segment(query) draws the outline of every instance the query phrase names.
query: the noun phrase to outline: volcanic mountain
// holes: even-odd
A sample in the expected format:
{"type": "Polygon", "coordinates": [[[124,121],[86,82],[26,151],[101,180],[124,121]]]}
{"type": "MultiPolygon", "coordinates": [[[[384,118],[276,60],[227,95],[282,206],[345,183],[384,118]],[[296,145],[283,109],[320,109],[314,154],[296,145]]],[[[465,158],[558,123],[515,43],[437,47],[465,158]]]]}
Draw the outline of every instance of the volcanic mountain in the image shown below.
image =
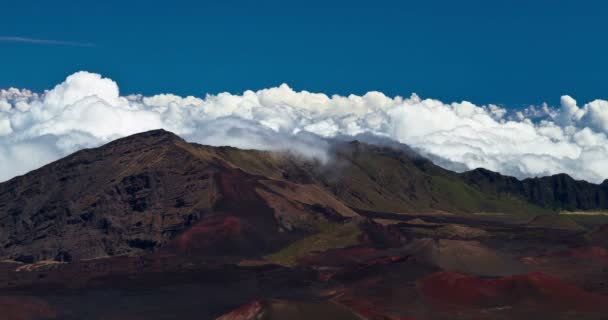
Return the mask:
{"type": "Polygon", "coordinates": [[[459,174],[439,167],[402,145],[373,145],[355,141],[330,141],[328,162],[292,153],[205,146],[187,142],[168,131],[156,130],[120,139],[98,148],[83,150],[0,185],[0,296],[10,304],[0,306],[0,311],[13,312],[16,319],[174,319],[214,319],[280,318],[282,314],[338,315],[346,319],[450,319],[456,307],[463,318],[533,318],[554,312],[557,303],[585,301],[584,307],[571,306],[574,313],[594,320],[605,311],[606,275],[604,215],[563,215],[561,211],[600,211],[608,208],[608,184],[595,185],[563,175],[542,178],[519,180],[481,169],[459,174]],[[11,307],[20,303],[41,305],[41,313],[11,307]],[[580,263],[574,259],[582,254],[592,256],[580,263]],[[460,290],[471,291],[466,299],[455,292],[460,290]],[[562,296],[545,293],[558,287],[562,296]],[[202,303],[194,297],[213,302],[202,303]]]}
{"type": "Polygon", "coordinates": [[[179,250],[210,250],[219,255],[252,254],[277,249],[276,245],[309,233],[319,224],[358,215],[336,199],[330,193],[315,185],[296,184],[283,180],[277,180],[245,171],[222,156],[223,150],[189,144],[172,134],[164,131],[154,131],[115,141],[98,149],[80,151],[66,158],[0,185],[1,257],[25,262],[53,259],[59,261],[118,255],[154,249],[167,245],[179,250]],[[211,236],[197,242],[202,234],[211,236]]]}

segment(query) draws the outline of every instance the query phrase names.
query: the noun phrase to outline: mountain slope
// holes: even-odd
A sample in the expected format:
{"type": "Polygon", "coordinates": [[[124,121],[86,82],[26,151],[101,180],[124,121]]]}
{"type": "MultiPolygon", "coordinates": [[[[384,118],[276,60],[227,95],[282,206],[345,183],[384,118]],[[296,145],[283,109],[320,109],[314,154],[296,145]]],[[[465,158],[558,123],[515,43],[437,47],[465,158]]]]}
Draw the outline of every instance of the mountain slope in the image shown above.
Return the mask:
{"type": "Polygon", "coordinates": [[[503,176],[497,173],[484,169],[478,169],[460,174],[464,181],[487,193],[499,195],[509,195],[521,198],[538,205],[546,208],[568,210],[572,211],[579,210],[583,210],[604,209],[608,208],[608,179],[599,185],[594,184],[584,181],[576,180],[565,174],[560,174],[551,176],[536,178],[530,178],[521,180],[511,177],[503,176]]]}
{"type": "Polygon", "coordinates": [[[173,134],[163,131],[153,131],[115,141],[100,148],[81,151],[21,177],[16,178],[0,185],[0,257],[26,262],[50,259],[62,261],[133,253],[153,250],[165,245],[180,251],[200,250],[219,255],[252,255],[275,250],[285,241],[291,241],[315,232],[316,225],[331,220],[337,220],[358,215],[320,188],[270,179],[245,172],[214,154],[213,150],[194,147],[173,134]]]}
{"type": "MultiPolygon", "coordinates": [[[[469,173],[459,174],[445,170],[401,147],[374,146],[356,142],[335,142],[328,151],[333,159],[325,163],[283,152],[268,152],[193,145],[168,132],[157,130],[120,139],[99,148],[84,150],[25,175],[0,184],[0,289],[6,299],[0,302],[1,314],[44,319],[258,319],[308,318],[329,319],[605,319],[608,269],[605,216],[557,215],[553,206],[542,207],[528,202],[523,194],[469,173]],[[539,214],[535,217],[504,214],[467,214],[486,211],[539,214]]],[[[566,193],[582,200],[580,193],[604,187],[589,185],[590,189],[564,188],[566,193]]],[[[523,182],[495,174],[495,180],[519,185],[523,182]]]]}
{"type": "MultiPolygon", "coordinates": [[[[162,247],[172,252],[196,251],[214,257],[258,257],[278,252],[287,244],[310,237],[320,232],[333,232],[346,220],[364,221],[358,214],[368,211],[402,213],[446,212],[455,213],[495,212],[536,215],[562,209],[605,208],[608,203],[605,184],[597,185],[574,181],[564,176],[542,178],[558,180],[536,187],[535,180],[519,180],[480,170],[459,174],[441,168],[405,148],[374,146],[358,142],[335,142],[330,149],[331,160],[326,163],[284,152],[270,152],[190,144],[173,134],[162,130],[156,130],[120,139],[96,149],[84,150],[0,185],[0,258],[28,262],[48,259],[62,261],[155,251],[162,247]]],[[[353,235],[348,235],[343,239],[356,239],[353,235]]]]}
{"type": "Polygon", "coordinates": [[[530,203],[519,197],[503,198],[493,194],[489,194],[464,181],[458,174],[441,168],[407,149],[398,149],[391,147],[375,146],[355,141],[350,143],[338,142],[330,149],[331,160],[325,164],[292,155],[260,151],[242,150],[231,148],[220,148],[222,156],[245,170],[258,174],[271,176],[299,183],[314,183],[324,187],[345,203],[354,208],[371,211],[404,213],[427,212],[448,212],[463,213],[486,212],[523,213],[546,213],[550,211],[530,203]]]}
{"type": "Polygon", "coordinates": [[[521,214],[553,213],[562,210],[597,210],[608,209],[608,180],[600,185],[575,180],[566,174],[520,180],[484,169],[478,169],[462,173],[456,173],[442,168],[423,158],[404,146],[378,146],[355,141],[334,143],[330,150],[331,160],[326,164],[287,154],[231,148],[220,148],[221,156],[247,171],[301,183],[315,183],[322,186],[353,208],[373,211],[402,212],[439,211],[461,213],[494,212],[521,214]]]}

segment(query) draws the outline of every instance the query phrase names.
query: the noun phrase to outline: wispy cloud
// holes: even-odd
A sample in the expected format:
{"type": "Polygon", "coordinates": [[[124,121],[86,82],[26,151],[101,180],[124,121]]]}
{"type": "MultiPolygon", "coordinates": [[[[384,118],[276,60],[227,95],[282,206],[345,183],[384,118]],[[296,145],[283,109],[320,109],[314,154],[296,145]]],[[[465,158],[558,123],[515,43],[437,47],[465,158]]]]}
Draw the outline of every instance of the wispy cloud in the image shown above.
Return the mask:
{"type": "Polygon", "coordinates": [[[40,39],[24,37],[8,36],[0,36],[0,42],[8,42],[29,43],[33,44],[54,45],[70,46],[85,47],[95,47],[95,44],[86,42],[77,42],[56,40],[46,39],[40,39]]]}

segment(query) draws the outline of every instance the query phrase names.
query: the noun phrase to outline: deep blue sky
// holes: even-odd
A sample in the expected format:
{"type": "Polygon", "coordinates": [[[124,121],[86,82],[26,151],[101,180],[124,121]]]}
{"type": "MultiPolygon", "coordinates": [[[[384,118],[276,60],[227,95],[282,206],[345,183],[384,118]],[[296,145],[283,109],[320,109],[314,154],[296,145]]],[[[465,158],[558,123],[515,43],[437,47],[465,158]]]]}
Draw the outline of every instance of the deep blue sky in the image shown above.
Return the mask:
{"type": "Polygon", "coordinates": [[[0,3],[0,37],[16,36],[43,39],[93,43],[95,47],[21,43],[0,41],[0,87],[16,86],[39,90],[52,87],[74,71],[83,70],[100,73],[117,81],[123,93],[152,93],[170,92],[182,95],[200,95],[225,91],[236,92],[273,86],[286,82],[295,88],[318,92],[348,94],[379,90],[391,95],[408,95],[413,91],[424,97],[433,97],[447,101],[462,100],[515,106],[542,102],[557,103],[561,94],[571,94],[581,102],[596,98],[608,98],[608,3],[604,1],[516,0],[336,1],[327,0],[289,1],[260,0],[254,1],[219,0],[215,1],[127,1],[7,0],[0,3]]]}

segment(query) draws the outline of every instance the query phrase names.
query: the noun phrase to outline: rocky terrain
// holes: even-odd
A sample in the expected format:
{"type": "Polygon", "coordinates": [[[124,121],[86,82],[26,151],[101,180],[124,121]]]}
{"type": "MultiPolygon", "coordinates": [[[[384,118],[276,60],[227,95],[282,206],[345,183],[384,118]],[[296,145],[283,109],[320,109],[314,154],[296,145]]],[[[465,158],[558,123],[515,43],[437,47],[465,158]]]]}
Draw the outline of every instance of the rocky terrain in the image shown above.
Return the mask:
{"type": "Polygon", "coordinates": [[[404,146],[376,146],[358,142],[332,142],[329,161],[325,162],[285,152],[269,152],[190,144],[170,132],[158,130],[123,138],[96,149],[84,150],[0,185],[0,314],[6,319],[403,319],[605,319],[608,303],[608,216],[600,214],[563,214],[564,211],[599,213],[608,208],[608,185],[576,181],[566,175],[520,180],[481,169],[459,174],[440,168],[404,146]]]}

